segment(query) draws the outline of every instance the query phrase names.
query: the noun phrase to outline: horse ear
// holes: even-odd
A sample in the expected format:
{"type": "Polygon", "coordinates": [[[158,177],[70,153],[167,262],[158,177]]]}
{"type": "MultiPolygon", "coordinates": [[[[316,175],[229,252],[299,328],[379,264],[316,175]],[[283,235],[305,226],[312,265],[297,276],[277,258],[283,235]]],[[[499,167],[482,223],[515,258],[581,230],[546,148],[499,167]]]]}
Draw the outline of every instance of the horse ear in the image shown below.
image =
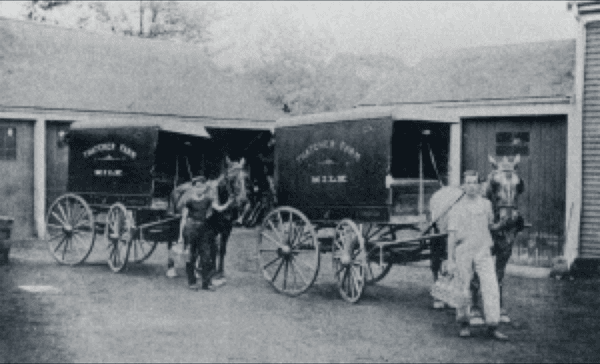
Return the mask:
{"type": "Polygon", "coordinates": [[[488,155],[489,161],[492,165],[492,166],[495,170],[497,167],[497,163],[495,159],[490,155],[488,155]]]}
{"type": "Polygon", "coordinates": [[[227,166],[231,165],[232,162],[231,161],[228,155],[227,156],[226,154],[225,159],[227,166]]]}
{"type": "Polygon", "coordinates": [[[245,158],[241,158],[239,162],[239,164],[242,168],[244,166],[246,161],[245,162],[245,158]]]}
{"type": "Polygon", "coordinates": [[[520,161],[520,154],[517,154],[514,159],[513,164],[515,167],[520,161]]]}

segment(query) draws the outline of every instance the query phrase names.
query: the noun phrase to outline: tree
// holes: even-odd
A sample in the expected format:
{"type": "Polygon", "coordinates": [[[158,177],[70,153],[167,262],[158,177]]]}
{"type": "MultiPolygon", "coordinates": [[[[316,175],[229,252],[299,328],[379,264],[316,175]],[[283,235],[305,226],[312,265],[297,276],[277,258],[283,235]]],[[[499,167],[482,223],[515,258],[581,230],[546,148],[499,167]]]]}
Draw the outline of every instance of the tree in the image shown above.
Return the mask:
{"type": "Polygon", "coordinates": [[[205,43],[211,40],[210,28],[213,23],[222,19],[217,7],[214,3],[196,2],[162,1],[35,1],[23,1],[21,18],[73,28],[78,28],[100,32],[108,32],[123,35],[165,39],[195,43],[205,43]]]}
{"type": "MultiPolygon", "coordinates": [[[[231,42],[235,45],[231,48],[231,53],[245,56],[240,72],[250,74],[263,85],[266,99],[275,106],[282,109],[290,110],[292,114],[301,114],[311,112],[332,110],[335,106],[334,98],[323,86],[324,70],[327,58],[334,53],[335,43],[330,30],[306,23],[304,18],[300,16],[295,4],[281,4],[275,6],[267,4],[245,9],[246,17],[251,19],[262,18],[260,24],[252,24],[253,28],[246,26],[253,33],[248,39],[240,40],[232,36],[231,42]]],[[[242,37],[247,33],[241,33],[242,37]]]]}

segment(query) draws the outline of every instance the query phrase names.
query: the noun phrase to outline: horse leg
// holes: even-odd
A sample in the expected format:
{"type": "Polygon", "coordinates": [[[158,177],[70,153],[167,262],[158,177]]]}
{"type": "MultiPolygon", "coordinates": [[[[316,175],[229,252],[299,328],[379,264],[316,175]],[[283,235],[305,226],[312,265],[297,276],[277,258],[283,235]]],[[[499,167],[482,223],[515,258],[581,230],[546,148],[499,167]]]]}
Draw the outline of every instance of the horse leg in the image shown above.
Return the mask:
{"type": "MultiPolygon", "coordinates": [[[[432,239],[430,248],[431,254],[430,259],[431,263],[430,267],[433,275],[434,282],[438,280],[443,260],[446,253],[446,239],[432,239]]],[[[445,307],[445,303],[434,298],[433,307],[435,309],[442,309],[445,307]]]]}
{"type": "Polygon", "coordinates": [[[219,250],[219,260],[218,271],[220,275],[224,278],[225,274],[224,270],[224,266],[226,251],[227,244],[233,228],[233,224],[227,224],[221,232],[219,250]]]}
{"type": "Polygon", "coordinates": [[[431,263],[430,268],[432,272],[433,276],[434,282],[438,280],[440,270],[441,270],[442,263],[445,258],[447,254],[446,249],[446,239],[432,239],[430,249],[431,253],[430,260],[431,263]]]}
{"type": "Polygon", "coordinates": [[[500,297],[500,301],[501,315],[500,321],[506,323],[510,322],[510,319],[505,310],[503,304],[503,280],[507,264],[512,254],[512,243],[507,243],[503,244],[498,244],[496,252],[496,272],[498,283],[500,297]]]}
{"type": "Polygon", "coordinates": [[[471,306],[470,310],[472,315],[471,320],[470,318],[471,325],[482,325],[484,324],[482,312],[482,309],[480,305],[480,301],[479,297],[481,290],[481,285],[479,277],[476,272],[472,279],[470,284],[471,302],[471,306]]]}
{"type": "Polygon", "coordinates": [[[166,272],[167,277],[172,278],[176,277],[177,275],[175,268],[174,252],[172,250],[173,242],[168,240],[167,244],[168,252],[167,273],[166,272]]]}

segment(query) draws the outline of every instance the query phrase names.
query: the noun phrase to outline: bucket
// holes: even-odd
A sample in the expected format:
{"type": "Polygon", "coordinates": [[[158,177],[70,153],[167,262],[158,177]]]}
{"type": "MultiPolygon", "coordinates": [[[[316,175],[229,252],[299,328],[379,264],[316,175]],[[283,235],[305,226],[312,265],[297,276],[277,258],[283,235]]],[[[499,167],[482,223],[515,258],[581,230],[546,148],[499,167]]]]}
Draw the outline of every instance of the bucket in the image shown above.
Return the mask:
{"type": "Polygon", "coordinates": [[[11,245],[11,238],[12,228],[14,220],[12,217],[4,216],[0,216],[0,265],[8,264],[9,260],[9,253],[11,245]]]}

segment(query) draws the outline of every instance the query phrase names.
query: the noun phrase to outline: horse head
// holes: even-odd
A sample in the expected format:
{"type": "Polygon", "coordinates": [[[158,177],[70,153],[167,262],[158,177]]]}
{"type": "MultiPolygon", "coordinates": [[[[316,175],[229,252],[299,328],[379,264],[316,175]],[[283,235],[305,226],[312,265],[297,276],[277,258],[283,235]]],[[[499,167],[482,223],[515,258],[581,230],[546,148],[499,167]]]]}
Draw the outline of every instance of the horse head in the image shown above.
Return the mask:
{"type": "Polygon", "coordinates": [[[243,158],[237,162],[230,161],[229,157],[226,157],[226,167],[224,175],[224,179],[229,193],[234,196],[235,202],[238,206],[242,206],[248,202],[249,196],[248,190],[251,186],[249,174],[246,168],[246,160],[243,158]]]}
{"type": "Polygon", "coordinates": [[[522,226],[522,219],[519,214],[518,207],[518,196],[524,192],[524,182],[517,172],[517,167],[520,160],[520,155],[517,155],[512,162],[505,156],[499,162],[489,155],[489,160],[493,168],[492,172],[488,176],[485,191],[485,195],[492,203],[496,220],[501,222],[501,226],[504,231],[511,230],[515,230],[515,235],[522,226]]]}

